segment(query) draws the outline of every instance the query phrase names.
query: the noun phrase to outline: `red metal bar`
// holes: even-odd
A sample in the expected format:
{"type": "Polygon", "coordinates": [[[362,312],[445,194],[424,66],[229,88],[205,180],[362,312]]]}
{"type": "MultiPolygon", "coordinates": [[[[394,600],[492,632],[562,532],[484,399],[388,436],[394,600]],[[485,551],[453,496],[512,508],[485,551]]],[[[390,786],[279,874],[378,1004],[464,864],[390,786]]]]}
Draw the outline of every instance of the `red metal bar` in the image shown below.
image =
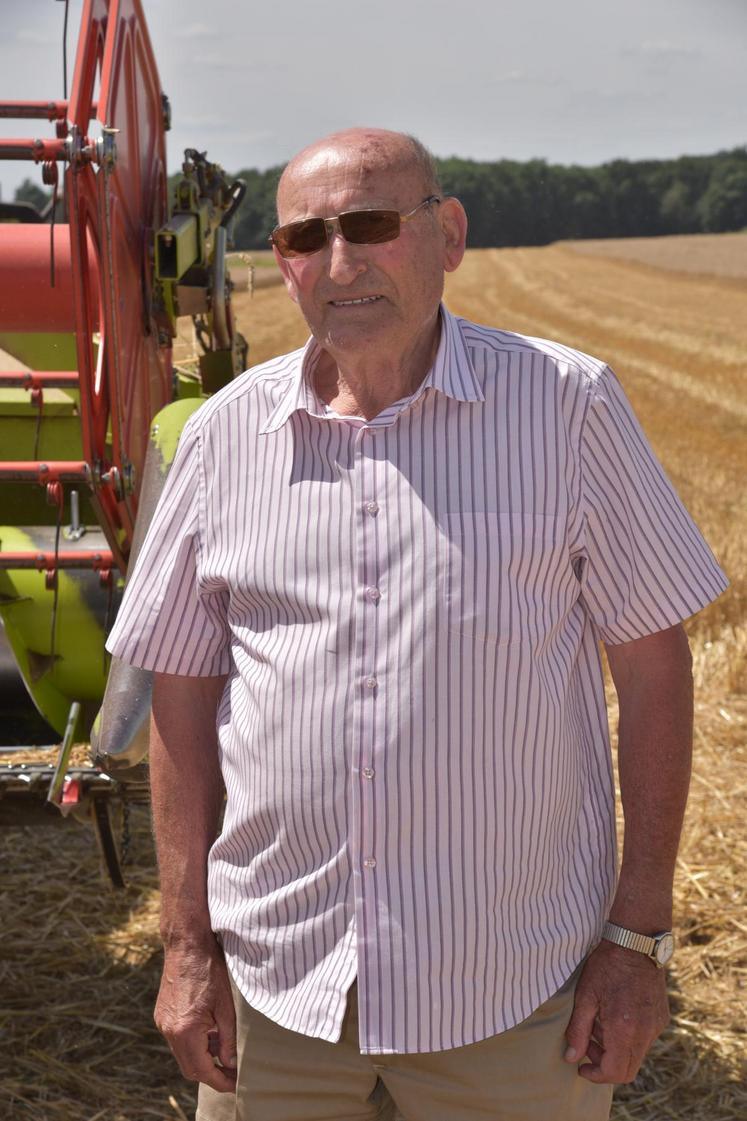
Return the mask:
{"type": "Polygon", "coordinates": [[[70,481],[78,481],[91,482],[91,471],[89,465],[84,461],[55,461],[48,463],[37,461],[2,461],[0,465],[0,480],[37,482],[42,485],[53,482],[70,481]]]}
{"type": "Polygon", "coordinates": [[[24,388],[28,390],[48,388],[77,388],[79,384],[79,376],[77,371],[0,371],[0,387],[24,388]]]}
{"type": "Polygon", "coordinates": [[[49,121],[66,120],[69,105],[67,101],[16,100],[0,102],[0,119],[45,119],[49,121]]]}
{"type": "Polygon", "coordinates": [[[63,805],[69,806],[78,804],[81,800],[82,786],[80,779],[76,778],[66,778],[63,787],[61,801],[63,805]]]}
{"type": "Polygon", "coordinates": [[[110,21],[110,0],[84,0],[70,98],[69,121],[83,132],[87,129],[88,122],[93,114],[93,96],[96,82],[97,72],[100,68],[103,54],[106,35],[111,34],[110,27],[116,24],[116,17],[110,21]]]}
{"type": "Polygon", "coordinates": [[[64,161],[66,157],[66,139],[19,138],[21,139],[0,139],[0,159],[11,160],[32,160],[36,163],[50,161],[64,161]]]}
{"type": "MultiPolygon", "coordinates": [[[[143,230],[158,230],[168,217],[163,94],[140,0],[111,0],[101,65],[97,118],[101,124],[117,129],[117,159],[106,176],[96,176],[101,279],[106,358],[109,381],[107,449],[97,455],[83,452],[92,463],[109,457],[125,478],[131,463],[138,477],[143,469],[151,418],[172,397],[171,352],[152,317],[152,267],[143,267],[143,230]],[[137,119],[137,130],[130,124],[137,119]]],[[[126,494],[126,504],[121,503],[116,515],[129,537],[135,522],[136,500],[126,494]]],[[[90,394],[86,401],[84,367],[79,361],[82,417],[88,403],[95,415],[97,403],[90,394]]],[[[77,212],[71,207],[71,228],[77,212]]],[[[117,545],[108,538],[116,555],[117,545]]]]}
{"type": "Polygon", "coordinates": [[[51,552],[16,551],[0,551],[0,570],[35,569],[40,572],[58,569],[90,569],[97,571],[111,569],[114,564],[113,554],[109,550],[91,551],[82,551],[62,550],[57,553],[51,552]]]}

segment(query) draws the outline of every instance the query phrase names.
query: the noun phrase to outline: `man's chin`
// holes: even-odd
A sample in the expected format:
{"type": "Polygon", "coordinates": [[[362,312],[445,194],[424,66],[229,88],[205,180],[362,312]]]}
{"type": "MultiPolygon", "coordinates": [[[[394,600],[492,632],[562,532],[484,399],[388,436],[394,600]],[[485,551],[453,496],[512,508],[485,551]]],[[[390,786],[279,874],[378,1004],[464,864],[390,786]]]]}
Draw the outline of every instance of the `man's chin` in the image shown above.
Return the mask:
{"type": "Polygon", "coordinates": [[[376,321],[372,318],[369,322],[362,321],[345,323],[326,323],[323,333],[322,345],[326,347],[353,352],[357,349],[363,349],[371,345],[371,340],[387,332],[391,338],[391,325],[376,321]]]}

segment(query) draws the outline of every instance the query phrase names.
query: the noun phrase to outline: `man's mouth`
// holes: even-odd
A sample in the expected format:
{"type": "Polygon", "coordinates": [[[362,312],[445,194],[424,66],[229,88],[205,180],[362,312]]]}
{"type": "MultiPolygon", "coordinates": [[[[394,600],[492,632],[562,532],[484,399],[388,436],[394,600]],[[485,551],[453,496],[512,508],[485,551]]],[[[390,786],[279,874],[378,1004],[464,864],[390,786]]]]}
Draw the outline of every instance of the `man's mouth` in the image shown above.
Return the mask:
{"type": "Polygon", "coordinates": [[[362,305],[373,303],[382,299],[383,297],[379,295],[372,295],[353,299],[341,300],[333,300],[329,301],[332,306],[337,307],[346,307],[362,305]]]}

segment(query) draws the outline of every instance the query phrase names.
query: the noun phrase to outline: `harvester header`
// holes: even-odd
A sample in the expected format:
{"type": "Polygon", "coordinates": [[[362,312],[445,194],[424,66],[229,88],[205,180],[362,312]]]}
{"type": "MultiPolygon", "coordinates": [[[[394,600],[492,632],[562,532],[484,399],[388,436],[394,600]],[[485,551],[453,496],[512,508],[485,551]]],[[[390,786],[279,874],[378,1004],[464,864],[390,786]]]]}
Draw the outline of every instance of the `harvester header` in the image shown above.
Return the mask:
{"type": "MultiPolygon", "coordinates": [[[[39,711],[64,740],[63,748],[89,736],[112,668],[103,643],[120,603],[123,581],[171,462],[163,450],[163,432],[179,428],[202,399],[245,369],[247,348],[233,321],[226,257],[230,225],[246,189],[196,149],[188,149],[172,199],[168,198],[165,139],[170,120],[140,0],[84,0],[69,99],[0,102],[0,118],[49,122],[54,136],[0,140],[0,159],[26,160],[38,166],[54,197],[47,213],[0,203],[0,616],[20,674],[39,711]],[[191,368],[175,368],[171,356],[178,316],[192,316],[197,352],[191,368]]],[[[125,741],[99,740],[100,751],[112,759],[122,753],[133,766],[142,754],[142,735],[130,721],[125,741]]],[[[0,820],[19,784],[0,768],[0,820]]],[[[149,678],[136,683],[141,724],[148,716],[149,678]]],[[[129,693],[126,677],[115,689],[120,699],[129,693]]]]}

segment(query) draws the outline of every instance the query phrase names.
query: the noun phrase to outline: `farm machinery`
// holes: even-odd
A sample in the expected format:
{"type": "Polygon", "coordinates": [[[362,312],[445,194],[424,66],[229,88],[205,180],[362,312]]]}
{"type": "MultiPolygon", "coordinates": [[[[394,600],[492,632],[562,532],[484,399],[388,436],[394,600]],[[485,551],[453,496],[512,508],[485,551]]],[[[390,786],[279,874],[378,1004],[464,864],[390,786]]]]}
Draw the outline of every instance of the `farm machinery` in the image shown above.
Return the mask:
{"type": "Polygon", "coordinates": [[[5,639],[31,699],[62,742],[29,763],[15,753],[0,766],[0,824],[82,817],[94,824],[112,882],[123,883],[111,811],[118,803],[147,800],[147,721],[150,704],[150,675],[112,660],[103,647],[121,600],[125,577],[144,535],[186,419],[202,400],[246,368],[247,345],[234,324],[226,256],[230,225],[245,190],[197,150],[186,150],[182,173],[169,197],[164,146],[171,112],[162,90],[140,0],[84,0],[70,95],[59,101],[7,101],[0,103],[0,118],[47,122],[51,137],[0,140],[0,159],[25,160],[38,168],[54,196],[45,218],[30,207],[0,204],[0,611],[5,639]],[[192,317],[197,354],[192,364],[174,364],[172,350],[179,316],[192,317]],[[74,745],[91,740],[95,756],[81,760],[74,745]]]}

